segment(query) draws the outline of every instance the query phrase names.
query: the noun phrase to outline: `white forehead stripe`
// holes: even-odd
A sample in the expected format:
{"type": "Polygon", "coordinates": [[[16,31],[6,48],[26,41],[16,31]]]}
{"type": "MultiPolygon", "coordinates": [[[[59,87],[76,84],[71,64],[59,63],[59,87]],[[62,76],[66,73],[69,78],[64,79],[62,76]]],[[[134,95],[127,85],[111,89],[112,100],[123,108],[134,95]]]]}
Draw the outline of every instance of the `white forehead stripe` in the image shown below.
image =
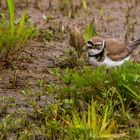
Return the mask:
{"type": "Polygon", "coordinates": [[[87,43],[87,47],[90,47],[94,45],[91,44],[87,43]]]}
{"type": "Polygon", "coordinates": [[[92,47],[94,45],[92,41],[93,40],[89,40],[87,43],[87,47],[92,47]]]}

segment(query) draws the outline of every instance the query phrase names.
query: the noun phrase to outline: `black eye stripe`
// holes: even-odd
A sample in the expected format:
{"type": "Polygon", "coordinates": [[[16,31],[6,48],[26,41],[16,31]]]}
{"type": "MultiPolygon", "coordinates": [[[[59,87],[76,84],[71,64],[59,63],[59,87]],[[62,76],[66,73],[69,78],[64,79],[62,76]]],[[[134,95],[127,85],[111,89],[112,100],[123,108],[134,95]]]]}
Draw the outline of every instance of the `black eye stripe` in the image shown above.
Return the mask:
{"type": "Polygon", "coordinates": [[[88,46],[93,46],[94,45],[92,41],[89,40],[87,43],[88,46]]]}

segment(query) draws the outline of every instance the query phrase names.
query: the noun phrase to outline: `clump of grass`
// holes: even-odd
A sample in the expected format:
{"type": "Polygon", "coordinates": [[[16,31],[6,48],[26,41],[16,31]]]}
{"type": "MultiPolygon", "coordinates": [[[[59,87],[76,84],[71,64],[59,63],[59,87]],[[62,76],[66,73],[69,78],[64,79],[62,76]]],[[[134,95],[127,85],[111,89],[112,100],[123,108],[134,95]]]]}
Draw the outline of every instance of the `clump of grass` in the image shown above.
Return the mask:
{"type": "MultiPolygon", "coordinates": [[[[125,64],[121,67],[117,67],[112,69],[106,70],[106,67],[99,67],[95,70],[91,67],[86,67],[82,69],[67,69],[64,73],[63,71],[63,75],[59,74],[59,79],[61,79],[61,83],[62,87],[60,88],[59,89],[59,97],[64,104],[66,105],[75,107],[83,112],[85,107],[81,106],[81,101],[84,102],[89,103],[92,99],[98,103],[99,103],[99,112],[101,113],[100,107],[102,107],[107,104],[109,108],[109,112],[110,116],[111,116],[119,122],[119,125],[127,127],[129,123],[134,123],[131,120],[139,118],[139,114],[140,100],[140,90],[139,86],[140,82],[140,65],[129,62],[125,64]]],[[[125,133],[125,128],[124,131],[125,133]]]]}
{"type": "Polygon", "coordinates": [[[50,29],[46,30],[42,29],[38,29],[37,32],[37,39],[41,42],[47,43],[48,42],[51,40],[54,34],[52,30],[50,29]]]}
{"type": "Polygon", "coordinates": [[[85,30],[85,32],[83,36],[86,43],[90,38],[92,38],[93,36],[97,36],[97,32],[95,27],[94,24],[94,20],[90,22],[87,26],[85,30]]]}
{"type": "Polygon", "coordinates": [[[60,5],[59,8],[63,15],[71,17],[74,17],[74,12],[73,14],[74,11],[73,10],[74,6],[73,8],[73,4],[72,0],[59,0],[60,5]]]}
{"type": "MultiPolygon", "coordinates": [[[[83,69],[79,71],[75,70],[70,70],[72,74],[69,80],[69,86],[63,86],[64,93],[70,93],[74,95],[76,94],[79,98],[79,93],[82,97],[83,95],[85,100],[89,95],[89,99],[91,99],[91,96],[97,95],[97,94],[103,97],[101,93],[104,92],[104,93],[107,92],[110,87],[115,87],[117,91],[121,93],[124,96],[128,98],[134,97],[135,99],[139,100],[139,86],[138,86],[140,81],[139,80],[140,71],[139,70],[140,65],[139,64],[127,63],[120,68],[118,68],[110,69],[110,72],[108,73],[106,72],[106,68],[104,67],[100,67],[95,70],[94,71],[92,67],[86,67],[83,69]]],[[[68,85],[65,82],[65,77],[67,77],[67,73],[65,73],[63,77],[64,79],[64,84],[68,85]]]]}
{"type": "Polygon", "coordinates": [[[68,133],[68,135],[66,139],[72,140],[74,139],[79,140],[101,139],[106,139],[119,138],[125,136],[125,134],[112,134],[113,132],[116,128],[116,123],[113,119],[109,118],[108,117],[108,106],[107,106],[102,110],[103,114],[104,115],[99,115],[96,110],[95,105],[95,104],[92,100],[91,104],[92,105],[88,104],[88,111],[81,114],[81,117],[80,117],[77,115],[73,114],[72,122],[71,120],[69,123],[69,127],[67,131],[68,133]]]}
{"type": "Polygon", "coordinates": [[[0,57],[4,59],[7,59],[14,56],[19,50],[23,49],[23,48],[27,42],[29,38],[33,35],[33,28],[25,25],[26,17],[26,13],[25,9],[22,13],[22,15],[19,23],[17,24],[19,25],[15,25],[15,10],[14,1],[12,0],[7,0],[7,4],[9,13],[9,19],[7,22],[6,18],[4,18],[1,20],[0,27],[0,37],[1,35],[0,44],[0,57]]]}
{"type": "Polygon", "coordinates": [[[87,2],[86,0],[80,0],[78,4],[76,3],[72,0],[59,0],[59,9],[64,16],[67,16],[71,18],[75,18],[78,13],[79,9],[82,9],[86,11],[88,7],[87,2]]]}

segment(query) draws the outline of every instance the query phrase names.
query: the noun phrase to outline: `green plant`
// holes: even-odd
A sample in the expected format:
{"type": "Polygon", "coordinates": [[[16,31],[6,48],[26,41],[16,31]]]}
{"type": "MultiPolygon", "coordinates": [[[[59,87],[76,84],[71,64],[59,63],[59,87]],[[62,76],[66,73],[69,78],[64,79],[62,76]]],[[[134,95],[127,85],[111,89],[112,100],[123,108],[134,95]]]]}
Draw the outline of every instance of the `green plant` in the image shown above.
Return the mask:
{"type": "Polygon", "coordinates": [[[65,15],[71,17],[72,15],[72,9],[70,7],[73,5],[71,0],[59,0],[59,4],[60,4],[59,8],[63,15],[65,15]]]}
{"type": "MultiPolygon", "coordinates": [[[[139,114],[138,115],[140,104],[139,102],[140,90],[139,86],[140,82],[140,65],[129,62],[125,63],[122,67],[118,67],[110,69],[108,69],[105,67],[99,67],[96,69],[91,68],[93,67],[85,67],[82,69],[68,69],[60,76],[61,78],[61,87],[59,90],[59,97],[63,103],[69,107],[76,107],[80,110],[81,110],[80,101],[83,101],[88,103],[90,102],[92,98],[97,101],[100,105],[100,106],[104,106],[106,103],[110,109],[108,110],[110,115],[111,116],[117,120],[119,120],[120,125],[127,125],[133,118],[137,118],[139,114]]],[[[103,112],[100,109],[99,107],[99,111],[99,112],[103,112]]],[[[83,111],[84,107],[82,110],[83,111]]]]}
{"type": "Polygon", "coordinates": [[[94,26],[94,21],[91,21],[87,26],[85,30],[85,32],[83,36],[86,43],[91,37],[96,36],[97,36],[97,32],[94,26]]]}
{"type": "Polygon", "coordinates": [[[106,69],[106,67],[100,67],[96,69],[89,67],[71,69],[69,68],[62,70],[59,68],[50,70],[50,73],[54,75],[54,81],[49,83],[49,84],[45,82],[45,79],[41,79],[37,80],[38,90],[33,92],[32,90],[27,88],[22,91],[22,105],[20,105],[21,100],[17,101],[10,97],[0,98],[1,123],[0,124],[0,139],[61,139],[76,139],[80,140],[103,139],[126,139],[126,140],[130,138],[135,139],[139,138],[139,121],[140,115],[139,111],[140,106],[139,97],[140,69],[140,65],[128,62],[121,67],[110,69],[106,69]]]}
{"type": "Polygon", "coordinates": [[[84,10],[87,10],[87,1],[85,0],[81,0],[82,6],[84,10]]]}
{"type": "MultiPolygon", "coordinates": [[[[129,62],[125,64],[120,68],[114,68],[109,70],[109,72],[106,72],[106,67],[100,67],[95,70],[93,68],[89,67],[84,67],[84,68],[80,70],[74,69],[75,70],[70,70],[70,73],[72,73],[71,78],[69,81],[69,86],[68,86],[64,84],[61,90],[61,95],[63,96],[62,94],[63,92],[68,95],[69,94],[74,96],[75,97],[82,98],[83,100],[90,99],[91,99],[92,95],[93,97],[98,96],[102,98],[104,98],[105,93],[110,94],[108,91],[110,88],[114,88],[116,91],[113,96],[118,96],[118,91],[122,98],[127,98],[128,102],[132,99],[132,97],[138,101],[139,101],[139,86],[138,86],[140,82],[140,73],[139,69],[140,65],[138,64],[134,64],[129,62]]],[[[63,79],[70,76],[68,76],[66,72],[62,77],[63,79]]]]}
{"type": "MultiPolygon", "coordinates": [[[[75,18],[76,14],[77,14],[80,7],[81,7],[81,3],[80,3],[77,5],[75,4],[73,0],[59,0],[59,9],[64,16],[67,16],[71,18],[75,18]]],[[[83,10],[84,8],[86,11],[87,6],[86,8],[87,4],[86,6],[86,1],[83,1],[82,4],[83,10]]]]}
{"type": "Polygon", "coordinates": [[[3,15],[3,19],[1,20],[0,27],[0,37],[1,35],[0,42],[0,54],[3,59],[8,59],[6,58],[12,57],[20,50],[24,47],[28,40],[33,34],[34,29],[32,27],[26,26],[25,27],[26,14],[25,9],[23,12],[20,21],[18,25],[15,25],[15,10],[14,1],[12,0],[7,0],[7,4],[9,13],[9,21],[6,21],[6,19],[3,15]]]}
{"type": "Polygon", "coordinates": [[[68,123],[69,127],[67,131],[68,134],[67,139],[83,140],[100,139],[106,139],[119,138],[125,136],[125,134],[113,134],[113,132],[117,127],[116,128],[116,123],[113,119],[109,119],[108,116],[108,107],[107,105],[103,111],[104,112],[103,116],[99,115],[96,110],[95,105],[96,104],[92,101],[90,106],[88,103],[88,110],[86,114],[85,111],[82,115],[82,117],[80,117],[77,115],[73,115],[72,121],[71,121],[68,123]]]}
{"type": "Polygon", "coordinates": [[[46,30],[42,29],[38,29],[37,34],[39,41],[42,41],[46,43],[47,42],[51,40],[53,36],[54,35],[52,30],[50,29],[46,30]]]}

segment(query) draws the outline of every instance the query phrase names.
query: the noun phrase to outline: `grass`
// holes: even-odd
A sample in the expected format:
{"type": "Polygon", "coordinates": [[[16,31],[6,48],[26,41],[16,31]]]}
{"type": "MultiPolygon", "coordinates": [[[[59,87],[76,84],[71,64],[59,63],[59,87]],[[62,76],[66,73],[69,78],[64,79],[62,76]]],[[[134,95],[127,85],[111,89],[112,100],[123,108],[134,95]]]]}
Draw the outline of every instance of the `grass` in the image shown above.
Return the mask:
{"type": "Polygon", "coordinates": [[[1,35],[0,44],[0,55],[2,59],[8,59],[14,57],[14,55],[16,55],[18,51],[22,50],[25,46],[25,45],[30,38],[32,37],[34,29],[28,25],[26,25],[26,13],[25,9],[22,13],[21,18],[18,24],[16,26],[15,23],[15,19],[16,21],[15,15],[15,11],[14,0],[7,0],[7,4],[9,15],[9,19],[7,20],[4,14],[0,20],[0,37],[1,35]]]}
{"type": "MultiPolygon", "coordinates": [[[[123,136],[129,127],[129,122],[131,125],[135,122],[138,122],[139,125],[139,113],[140,99],[139,101],[140,94],[140,90],[139,86],[140,82],[140,70],[139,72],[140,65],[138,64],[134,64],[129,62],[125,64],[121,67],[110,69],[109,70],[104,67],[100,67],[95,70],[92,69],[94,68],[86,67],[80,70],[76,69],[72,70],[71,69],[67,69],[63,74],[58,76],[59,78],[57,79],[64,79],[62,80],[61,81],[62,86],[59,90],[59,94],[60,93],[59,97],[64,104],[69,104],[73,108],[81,111],[79,113],[84,111],[86,105],[82,105],[81,107],[81,102],[85,104],[86,103],[90,103],[92,98],[97,104],[98,112],[99,112],[104,116],[108,115],[109,118],[114,119],[117,123],[115,130],[121,131],[124,133],[115,135],[114,136],[123,136]],[[124,127],[123,132],[119,126],[128,127],[125,129],[124,127]],[[108,109],[104,108],[104,106],[108,106],[108,109]],[[103,115],[103,112],[106,112],[105,115],[103,115]],[[133,118],[136,121],[132,122],[133,118]]],[[[106,121],[110,121],[105,116],[104,121],[100,130],[101,131],[106,121]]],[[[79,123],[82,123],[81,119],[77,118],[79,119],[79,123]]],[[[130,136],[130,132],[128,132],[128,136],[130,136]]],[[[81,136],[83,135],[81,131],[81,136]]],[[[80,124],[78,125],[82,125],[84,124],[80,124]]],[[[135,127],[139,127],[138,125],[135,127]]],[[[83,113],[81,116],[84,115],[83,113]]],[[[135,129],[139,130],[138,128],[135,129]]],[[[85,126],[87,126],[86,123],[85,126]]],[[[112,137],[113,138],[113,134],[112,137]]]]}
{"type": "MultiPolygon", "coordinates": [[[[21,93],[24,98],[22,98],[22,102],[13,97],[0,97],[0,139],[10,139],[19,140],[38,139],[83,140],[108,139],[123,139],[127,140],[132,139],[139,139],[140,137],[140,86],[140,64],[129,62],[121,66],[110,69],[106,68],[105,66],[94,69],[88,66],[73,66],[73,69],[69,68],[63,69],[57,68],[48,70],[55,80],[49,83],[48,83],[42,78],[37,81],[38,90],[33,91],[29,88],[22,89],[21,93]]],[[[3,36],[0,41],[1,45],[1,55],[5,58],[11,57],[14,53],[23,48],[32,35],[33,31],[27,26],[25,21],[27,12],[23,11],[20,21],[17,25],[15,25],[14,4],[12,0],[7,1],[9,12],[9,22],[4,15],[2,15],[0,32],[3,36]]],[[[84,36],[85,42],[93,36],[97,34],[92,22],[87,27],[84,36]]],[[[50,41],[53,35],[51,30],[45,32],[40,30],[40,36],[45,42],[50,41]]],[[[16,69],[12,81],[13,85],[16,85],[17,78],[20,72],[16,69]]],[[[82,5],[84,10],[87,10],[87,3],[83,0],[82,5]]],[[[100,11],[100,16],[102,16],[102,11],[100,11]]],[[[74,58],[71,64],[74,64],[74,58]]],[[[68,1],[66,0],[66,6],[68,1]]]]}
{"type": "Polygon", "coordinates": [[[97,32],[94,26],[94,21],[91,21],[87,26],[85,30],[85,32],[83,36],[85,41],[86,42],[94,36],[97,36],[97,32]]]}
{"type": "Polygon", "coordinates": [[[116,126],[116,124],[114,120],[112,118],[112,120],[107,118],[108,117],[108,107],[107,105],[104,111],[103,109],[104,113],[105,114],[101,115],[97,114],[96,112],[95,105],[95,104],[92,100],[91,104],[92,105],[88,104],[88,109],[87,113],[84,112],[81,117],[74,115],[73,114],[73,118],[72,122],[69,122],[68,138],[66,139],[72,139],[70,140],[77,139],[83,140],[88,139],[102,139],[106,138],[107,139],[118,138],[126,135],[124,134],[112,134],[112,131],[115,130],[116,126]],[[107,120],[107,119],[108,119],[108,123],[107,120]]]}
{"type": "Polygon", "coordinates": [[[0,135],[1,139],[10,139],[8,138],[17,139],[72,139],[78,140],[91,139],[135,139],[139,138],[139,127],[140,113],[139,115],[140,101],[139,97],[140,95],[140,91],[139,87],[140,81],[140,65],[128,62],[121,67],[110,69],[109,70],[104,67],[100,67],[96,69],[89,67],[69,69],[69,68],[63,71],[59,69],[53,69],[50,71],[56,80],[56,82],[48,84],[42,79],[38,80],[37,83],[40,90],[34,93],[29,89],[25,89],[21,92],[25,99],[24,100],[25,107],[18,105],[14,98],[10,97],[1,98],[0,101],[1,116],[0,131],[0,135]],[[16,108],[13,111],[12,108],[16,108]]]}
{"type": "Polygon", "coordinates": [[[74,2],[71,0],[59,0],[59,9],[64,16],[67,16],[73,19],[74,18],[76,17],[79,11],[79,9],[82,9],[86,11],[88,7],[87,1],[85,0],[80,0],[78,4],[75,6],[74,2]]]}

